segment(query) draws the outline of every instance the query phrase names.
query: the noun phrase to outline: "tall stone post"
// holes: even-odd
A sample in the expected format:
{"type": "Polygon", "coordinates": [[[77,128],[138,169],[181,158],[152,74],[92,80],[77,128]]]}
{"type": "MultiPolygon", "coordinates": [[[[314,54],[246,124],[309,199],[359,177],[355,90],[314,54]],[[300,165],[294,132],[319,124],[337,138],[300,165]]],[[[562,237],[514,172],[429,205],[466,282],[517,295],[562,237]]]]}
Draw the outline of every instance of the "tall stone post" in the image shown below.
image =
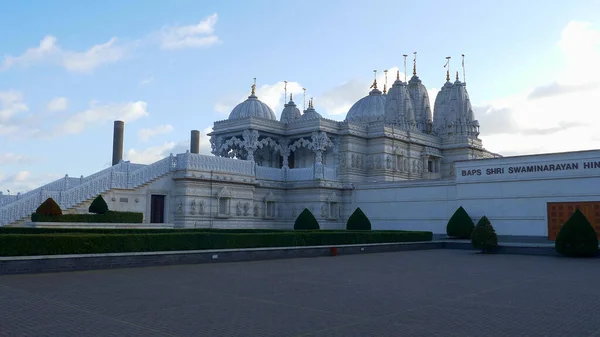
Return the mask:
{"type": "Polygon", "coordinates": [[[113,147],[112,164],[113,166],[117,164],[122,160],[123,154],[124,130],[124,121],[114,121],[113,147]]]}
{"type": "Polygon", "coordinates": [[[191,133],[191,139],[190,148],[190,152],[195,154],[199,154],[200,140],[200,134],[199,130],[192,130],[191,133]]]}

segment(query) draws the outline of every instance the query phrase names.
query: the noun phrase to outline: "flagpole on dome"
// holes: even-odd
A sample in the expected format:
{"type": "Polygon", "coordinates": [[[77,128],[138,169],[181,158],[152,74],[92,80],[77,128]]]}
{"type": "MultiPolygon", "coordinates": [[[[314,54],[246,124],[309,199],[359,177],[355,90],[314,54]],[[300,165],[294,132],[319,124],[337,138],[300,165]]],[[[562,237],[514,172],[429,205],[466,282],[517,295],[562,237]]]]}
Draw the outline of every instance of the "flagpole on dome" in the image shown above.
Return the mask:
{"type": "Polygon", "coordinates": [[[417,73],[416,68],[417,54],[416,50],[414,53],[413,51],[414,56],[413,65],[413,74],[415,77],[417,73]]]}
{"type": "Polygon", "coordinates": [[[306,88],[303,88],[304,95],[303,100],[303,111],[306,111],[306,88]]]}
{"type": "Polygon", "coordinates": [[[447,56],[446,59],[447,60],[445,66],[444,64],[444,68],[447,68],[446,76],[446,80],[449,81],[450,81],[450,72],[449,74],[450,66],[450,61],[451,57],[449,56],[447,56]]]}
{"type": "Polygon", "coordinates": [[[386,70],[388,69],[384,70],[385,77],[385,81],[383,91],[384,96],[387,92],[387,76],[388,70],[386,70]]]}
{"type": "Polygon", "coordinates": [[[285,81],[284,82],[284,108],[287,104],[287,83],[289,82],[285,81]]]}
{"type": "Polygon", "coordinates": [[[465,64],[465,54],[461,54],[462,58],[462,62],[463,78],[463,83],[466,87],[466,81],[465,64]]]}
{"type": "Polygon", "coordinates": [[[406,83],[407,77],[406,78],[407,69],[407,56],[408,56],[407,54],[403,54],[404,60],[404,79],[406,83]]]}

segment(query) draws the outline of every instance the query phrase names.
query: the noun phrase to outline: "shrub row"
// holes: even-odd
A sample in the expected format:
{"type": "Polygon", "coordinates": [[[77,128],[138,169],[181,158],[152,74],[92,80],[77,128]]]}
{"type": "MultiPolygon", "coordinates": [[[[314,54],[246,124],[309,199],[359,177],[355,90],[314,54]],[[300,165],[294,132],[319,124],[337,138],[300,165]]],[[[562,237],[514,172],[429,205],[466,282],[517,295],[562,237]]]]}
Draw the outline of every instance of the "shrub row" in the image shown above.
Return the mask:
{"type": "Polygon", "coordinates": [[[31,217],[32,222],[66,222],[73,223],[71,222],[92,223],[143,223],[143,213],[133,212],[125,212],[107,211],[103,214],[95,214],[91,213],[85,214],[78,214],[48,215],[37,213],[33,213],[31,217]]]}
{"type": "Polygon", "coordinates": [[[351,232],[322,231],[318,232],[306,231],[289,232],[278,233],[218,233],[202,232],[198,233],[124,234],[94,234],[88,233],[42,234],[36,235],[18,234],[0,235],[0,256],[8,256],[102,253],[186,250],[221,249],[298,246],[382,243],[432,241],[432,232],[351,232]]]}

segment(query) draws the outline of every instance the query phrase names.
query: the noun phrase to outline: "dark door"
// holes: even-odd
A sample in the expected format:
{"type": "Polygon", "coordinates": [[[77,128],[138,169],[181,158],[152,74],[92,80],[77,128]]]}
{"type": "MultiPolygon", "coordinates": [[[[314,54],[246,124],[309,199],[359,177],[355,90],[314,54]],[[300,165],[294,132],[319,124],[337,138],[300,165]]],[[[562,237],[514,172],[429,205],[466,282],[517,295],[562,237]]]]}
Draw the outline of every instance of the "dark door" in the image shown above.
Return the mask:
{"type": "Polygon", "coordinates": [[[164,223],[164,216],[165,196],[163,195],[151,195],[151,223],[164,223]]]}

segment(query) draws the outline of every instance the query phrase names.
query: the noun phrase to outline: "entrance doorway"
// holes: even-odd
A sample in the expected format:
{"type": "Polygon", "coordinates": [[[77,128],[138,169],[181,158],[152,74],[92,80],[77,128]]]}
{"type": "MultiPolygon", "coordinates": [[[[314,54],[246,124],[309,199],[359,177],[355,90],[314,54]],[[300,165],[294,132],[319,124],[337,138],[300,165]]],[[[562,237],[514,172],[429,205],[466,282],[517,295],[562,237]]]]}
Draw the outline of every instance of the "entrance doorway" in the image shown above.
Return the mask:
{"type": "Polygon", "coordinates": [[[165,195],[151,195],[151,223],[164,223],[165,198],[165,195]]]}
{"type": "Polygon", "coordinates": [[[548,202],[547,205],[548,229],[548,239],[554,241],[563,224],[567,221],[577,208],[584,214],[600,238],[600,201],[587,201],[585,202],[548,202]]]}

